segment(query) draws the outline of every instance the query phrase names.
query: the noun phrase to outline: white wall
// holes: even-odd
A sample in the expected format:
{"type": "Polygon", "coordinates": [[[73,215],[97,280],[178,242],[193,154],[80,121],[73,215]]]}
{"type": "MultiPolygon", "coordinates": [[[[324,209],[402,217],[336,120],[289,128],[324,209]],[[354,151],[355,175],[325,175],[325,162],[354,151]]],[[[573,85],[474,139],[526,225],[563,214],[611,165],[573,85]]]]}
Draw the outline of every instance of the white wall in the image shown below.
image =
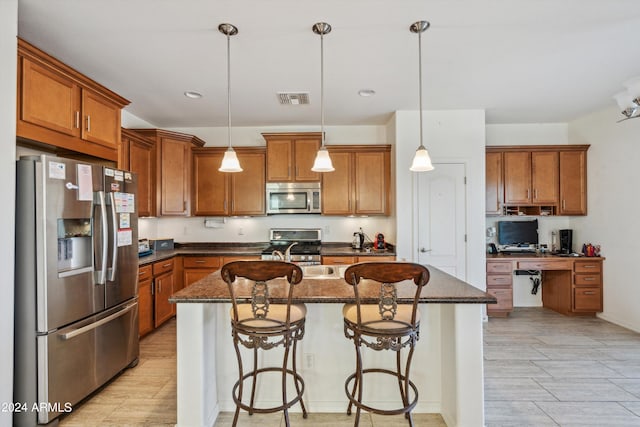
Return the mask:
{"type": "Polygon", "coordinates": [[[581,118],[569,123],[569,143],[574,144],[591,144],[588,154],[588,215],[584,217],[572,217],[571,226],[574,230],[574,243],[590,242],[601,245],[604,262],[604,311],[600,316],[613,322],[640,332],[640,287],[637,282],[637,273],[634,268],[639,253],[638,246],[640,239],[640,223],[635,216],[640,209],[640,199],[638,195],[638,184],[640,180],[640,120],[631,120],[615,123],[622,117],[617,109],[610,108],[581,118]]]}
{"type": "MultiPolygon", "coordinates": [[[[569,143],[568,136],[568,125],[564,123],[536,123],[534,124],[495,124],[486,126],[486,145],[491,146],[518,145],[565,145],[569,143]]],[[[524,307],[529,306],[542,306],[541,288],[536,295],[531,294],[532,284],[528,276],[517,276],[513,275],[513,298],[514,306],[524,307]]],[[[539,242],[551,248],[551,232],[561,229],[571,228],[570,223],[570,217],[537,217],[539,224],[539,242]]],[[[508,217],[486,216],[486,227],[495,227],[498,220],[531,219],[535,217],[516,218],[508,217]]],[[[497,243],[497,238],[487,238],[487,243],[497,243]]],[[[574,250],[579,250],[578,244],[574,236],[574,250]]]]}
{"type": "MultiPolygon", "coordinates": [[[[15,189],[16,111],[17,22],[18,10],[17,0],[0,0],[0,98],[2,102],[0,106],[0,182],[2,182],[2,199],[6,209],[0,210],[0,242],[0,271],[4,274],[0,288],[0,339],[3,344],[0,349],[0,403],[12,403],[13,356],[14,262],[14,234],[15,222],[14,211],[15,189]]],[[[12,422],[12,413],[0,410],[0,426],[10,426],[12,422]]]]}
{"type": "MultiPolygon", "coordinates": [[[[456,111],[423,111],[424,133],[424,144],[429,151],[433,162],[458,162],[466,164],[467,184],[466,194],[467,266],[467,281],[480,289],[485,289],[485,197],[485,116],[483,110],[456,111]]],[[[415,260],[413,255],[417,249],[416,233],[413,228],[415,211],[413,196],[414,173],[408,170],[415,152],[419,144],[419,111],[397,111],[395,115],[395,128],[396,154],[395,158],[396,176],[396,226],[398,259],[415,260]]]]}

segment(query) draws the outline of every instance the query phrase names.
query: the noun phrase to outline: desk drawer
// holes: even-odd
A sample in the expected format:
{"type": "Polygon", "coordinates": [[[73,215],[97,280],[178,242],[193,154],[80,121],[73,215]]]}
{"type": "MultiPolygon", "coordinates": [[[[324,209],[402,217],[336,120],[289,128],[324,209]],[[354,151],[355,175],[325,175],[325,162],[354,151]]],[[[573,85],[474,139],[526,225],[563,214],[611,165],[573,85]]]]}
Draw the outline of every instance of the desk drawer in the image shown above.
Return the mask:
{"type": "Polygon", "coordinates": [[[220,256],[194,256],[196,257],[188,256],[184,256],[183,259],[183,264],[184,268],[216,268],[220,267],[220,256]]]}
{"type": "Polygon", "coordinates": [[[512,283],[512,275],[510,274],[503,274],[499,275],[489,274],[491,275],[487,275],[487,286],[498,286],[511,285],[512,283]]]}
{"type": "Polygon", "coordinates": [[[513,268],[512,267],[512,263],[509,261],[487,261],[487,273],[491,274],[492,273],[511,273],[513,268]]]}
{"type": "Polygon", "coordinates": [[[572,270],[573,264],[572,266],[573,261],[569,260],[542,260],[538,261],[518,261],[518,270],[572,270]]]}
{"type": "Polygon", "coordinates": [[[486,292],[492,295],[497,298],[497,304],[487,304],[487,308],[489,311],[494,310],[513,310],[513,295],[511,287],[488,287],[486,292]]]}
{"type": "Polygon", "coordinates": [[[150,279],[152,276],[152,267],[151,264],[139,267],[138,276],[139,281],[150,279]]]}
{"type": "Polygon", "coordinates": [[[574,271],[577,273],[600,273],[602,268],[602,261],[590,261],[584,260],[586,261],[580,260],[581,261],[576,260],[574,263],[574,271]]]}
{"type": "Polygon", "coordinates": [[[174,258],[166,260],[157,262],[153,264],[153,276],[157,276],[163,273],[172,271],[174,267],[174,258]]]}
{"type": "Polygon", "coordinates": [[[574,285],[584,285],[599,286],[601,283],[601,274],[575,274],[574,279],[574,285]]]}
{"type": "Polygon", "coordinates": [[[574,287],[574,311],[593,312],[602,312],[602,303],[601,305],[602,298],[601,289],[598,287],[574,287]]]}

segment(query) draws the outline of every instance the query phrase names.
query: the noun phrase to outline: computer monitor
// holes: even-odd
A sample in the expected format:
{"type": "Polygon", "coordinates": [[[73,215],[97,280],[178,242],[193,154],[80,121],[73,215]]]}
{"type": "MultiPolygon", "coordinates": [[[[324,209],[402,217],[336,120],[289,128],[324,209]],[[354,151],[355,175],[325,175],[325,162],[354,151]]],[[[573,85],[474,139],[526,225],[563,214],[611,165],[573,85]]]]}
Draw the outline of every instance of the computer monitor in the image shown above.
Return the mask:
{"type": "Polygon", "coordinates": [[[501,245],[537,244],[538,244],[538,223],[537,218],[533,220],[523,221],[498,221],[498,243],[501,245]]]}

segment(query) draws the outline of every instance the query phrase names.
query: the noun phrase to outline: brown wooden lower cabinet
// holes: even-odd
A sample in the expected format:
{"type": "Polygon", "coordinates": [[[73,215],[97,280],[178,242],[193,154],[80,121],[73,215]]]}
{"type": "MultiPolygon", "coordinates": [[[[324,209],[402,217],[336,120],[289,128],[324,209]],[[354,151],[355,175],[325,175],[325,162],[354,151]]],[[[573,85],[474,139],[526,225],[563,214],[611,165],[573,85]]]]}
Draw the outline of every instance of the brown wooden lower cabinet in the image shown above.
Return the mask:
{"type": "Polygon", "coordinates": [[[176,314],[175,304],[169,303],[169,298],[177,289],[176,287],[177,281],[174,274],[174,259],[168,259],[139,267],[138,297],[139,311],[139,335],[142,337],[161,325],[171,318],[176,314]]]}
{"type": "Polygon", "coordinates": [[[139,267],[138,289],[139,336],[141,337],[152,331],[154,328],[154,316],[153,285],[152,281],[153,279],[152,268],[151,264],[139,267]]]}

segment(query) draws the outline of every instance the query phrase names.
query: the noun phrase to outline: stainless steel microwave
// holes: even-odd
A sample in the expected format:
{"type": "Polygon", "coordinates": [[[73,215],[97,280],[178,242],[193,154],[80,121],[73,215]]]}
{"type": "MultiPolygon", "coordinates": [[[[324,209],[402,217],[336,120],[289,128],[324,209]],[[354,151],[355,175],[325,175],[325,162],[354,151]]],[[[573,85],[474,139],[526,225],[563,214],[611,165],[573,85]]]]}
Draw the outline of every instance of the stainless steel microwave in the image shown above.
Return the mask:
{"type": "Polygon", "coordinates": [[[267,214],[298,214],[321,213],[321,188],[320,183],[266,183],[267,214]]]}

